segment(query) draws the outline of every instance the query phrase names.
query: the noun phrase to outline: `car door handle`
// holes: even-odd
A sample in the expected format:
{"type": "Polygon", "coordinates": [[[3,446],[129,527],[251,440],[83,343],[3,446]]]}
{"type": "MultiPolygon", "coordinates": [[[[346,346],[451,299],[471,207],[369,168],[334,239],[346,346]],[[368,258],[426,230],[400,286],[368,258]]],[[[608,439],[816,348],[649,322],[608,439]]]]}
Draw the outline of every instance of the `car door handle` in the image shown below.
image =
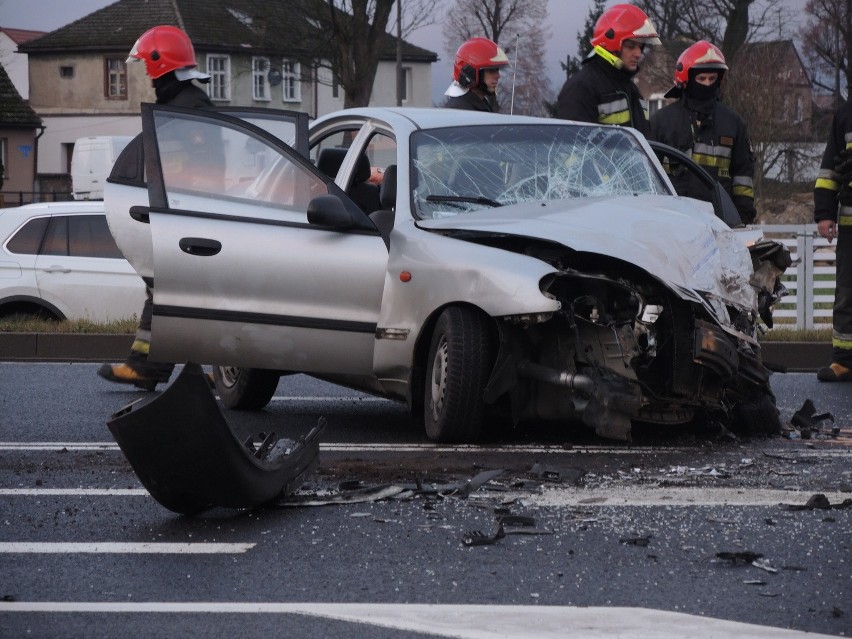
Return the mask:
{"type": "Polygon", "coordinates": [[[129,209],[129,213],[132,218],[143,223],[149,223],[149,208],[144,206],[133,206],[129,209]]]}
{"type": "Polygon", "coordinates": [[[70,273],[72,269],[58,265],[53,265],[48,267],[43,268],[43,271],[49,273],[70,273]]]}
{"type": "Polygon", "coordinates": [[[215,240],[201,238],[187,237],[179,240],[179,245],[182,251],[190,255],[203,256],[210,256],[218,254],[222,248],[221,243],[215,240]]]}

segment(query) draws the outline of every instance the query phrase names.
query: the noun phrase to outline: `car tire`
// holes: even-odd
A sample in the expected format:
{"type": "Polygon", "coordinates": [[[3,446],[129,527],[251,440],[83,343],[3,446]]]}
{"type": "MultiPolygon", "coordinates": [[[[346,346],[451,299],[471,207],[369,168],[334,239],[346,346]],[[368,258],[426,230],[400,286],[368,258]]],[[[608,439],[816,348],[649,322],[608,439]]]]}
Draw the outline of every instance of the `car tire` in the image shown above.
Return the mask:
{"type": "Polygon", "coordinates": [[[738,434],[764,436],[770,436],[780,434],[782,427],[779,410],[776,405],[775,397],[770,393],[764,393],[735,404],[732,411],[731,430],[738,434]]]}
{"type": "Polygon", "coordinates": [[[267,370],[226,366],[215,366],[213,370],[216,390],[223,404],[229,409],[257,410],[266,406],[273,396],[278,385],[280,377],[279,373],[267,370]]]}
{"type": "Polygon", "coordinates": [[[424,403],[424,422],[426,433],[430,440],[438,442],[476,442],[481,434],[484,410],[484,390],[492,367],[494,346],[487,318],[472,309],[460,307],[450,307],[443,311],[436,322],[431,341],[426,372],[424,403]]]}

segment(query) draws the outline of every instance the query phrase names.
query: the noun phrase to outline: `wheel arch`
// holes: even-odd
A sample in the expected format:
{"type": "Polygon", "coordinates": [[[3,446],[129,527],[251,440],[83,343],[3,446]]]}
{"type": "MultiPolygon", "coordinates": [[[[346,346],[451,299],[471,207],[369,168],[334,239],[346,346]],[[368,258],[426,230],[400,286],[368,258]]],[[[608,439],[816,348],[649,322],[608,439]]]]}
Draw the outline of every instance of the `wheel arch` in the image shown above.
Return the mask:
{"type": "Polygon", "coordinates": [[[0,299],[0,316],[19,313],[34,314],[42,314],[46,311],[55,319],[61,321],[67,319],[66,315],[57,307],[41,298],[33,296],[23,295],[16,295],[0,299]]]}

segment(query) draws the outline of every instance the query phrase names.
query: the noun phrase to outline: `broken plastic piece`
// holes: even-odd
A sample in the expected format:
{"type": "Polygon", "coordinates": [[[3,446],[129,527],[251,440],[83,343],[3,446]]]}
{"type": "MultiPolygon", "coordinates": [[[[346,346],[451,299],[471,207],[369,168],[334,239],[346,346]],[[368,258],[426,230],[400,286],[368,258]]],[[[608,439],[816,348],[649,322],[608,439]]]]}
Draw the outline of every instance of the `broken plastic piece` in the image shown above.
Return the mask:
{"type": "Polygon", "coordinates": [[[462,538],[462,543],[467,546],[471,546],[490,545],[507,536],[503,527],[502,524],[494,535],[488,535],[480,531],[469,531],[464,534],[462,538]]]}
{"type": "Polygon", "coordinates": [[[725,561],[727,561],[735,565],[742,565],[751,564],[764,556],[762,554],[748,551],[741,551],[739,552],[717,552],[716,557],[725,561]]]}
{"type": "Polygon", "coordinates": [[[114,414],[108,422],[108,428],[142,484],[156,501],[171,511],[182,514],[194,514],[213,507],[252,508],[299,488],[306,476],[318,463],[319,437],[325,426],[324,418],[304,437],[296,441],[276,438],[273,434],[263,437],[258,448],[249,439],[249,447],[238,440],[226,422],[207,382],[207,377],[199,364],[187,363],[175,381],[160,394],[133,402],[114,414]]]}
{"type": "Polygon", "coordinates": [[[809,435],[812,430],[817,430],[820,422],[829,420],[834,423],[834,416],[829,412],[817,414],[812,400],[808,398],[805,401],[799,411],[795,412],[791,419],[791,424],[799,428],[803,431],[803,438],[807,438],[804,434],[806,431],[809,435]]]}
{"type": "Polygon", "coordinates": [[[754,560],[751,565],[757,568],[759,568],[773,574],[777,573],[779,569],[772,567],[768,559],[764,558],[754,560]]]}

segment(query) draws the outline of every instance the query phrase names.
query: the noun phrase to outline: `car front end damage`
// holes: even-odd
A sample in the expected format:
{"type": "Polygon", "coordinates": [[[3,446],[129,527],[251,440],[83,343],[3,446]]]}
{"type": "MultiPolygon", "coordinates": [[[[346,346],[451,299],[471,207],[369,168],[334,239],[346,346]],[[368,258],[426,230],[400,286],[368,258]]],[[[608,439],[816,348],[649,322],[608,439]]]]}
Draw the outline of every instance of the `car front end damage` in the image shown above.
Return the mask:
{"type": "Polygon", "coordinates": [[[747,254],[742,250],[721,251],[718,269],[715,286],[703,291],[691,290],[656,276],[631,263],[611,256],[578,252],[548,243],[503,239],[504,247],[524,252],[549,262],[557,270],[540,282],[543,293],[559,301],[560,309],[552,314],[499,317],[500,347],[493,373],[486,389],[486,402],[493,402],[506,392],[510,397],[514,422],[536,420],[581,422],[603,437],[628,441],[634,423],[679,424],[712,417],[735,429],[772,433],[781,426],[769,384],[769,371],[762,363],[758,338],[759,318],[771,327],[771,306],[783,292],[778,279],[790,263],[789,252],[777,242],[756,242],[747,254]],[[740,268],[744,253],[753,261],[744,273],[740,268]]]}

